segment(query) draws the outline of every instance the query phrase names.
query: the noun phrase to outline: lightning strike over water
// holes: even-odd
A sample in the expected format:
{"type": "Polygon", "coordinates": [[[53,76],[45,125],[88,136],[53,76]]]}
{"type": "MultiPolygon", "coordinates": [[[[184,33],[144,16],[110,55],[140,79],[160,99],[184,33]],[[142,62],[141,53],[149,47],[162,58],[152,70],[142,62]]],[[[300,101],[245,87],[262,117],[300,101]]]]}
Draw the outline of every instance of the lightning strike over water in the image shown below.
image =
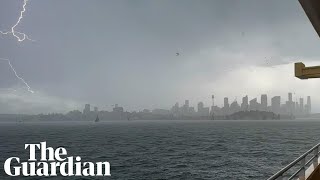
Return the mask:
{"type": "MultiPolygon", "coordinates": [[[[26,7],[28,0],[24,0],[23,3],[23,8],[20,12],[20,15],[16,23],[11,27],[11,31],[7,31],[7,32],[0,31],[1,34],[4,35],[12,34],[17,40],[19,42],[21,42],[27,39],[28,40],[33,41],[35,41],[31,39],[24,33],[16,31],[15,29],[19,24],[23,18],[23,14],[25,13],[26,9],[26,7]]],[[[12,65],[10,60],[5,58],[0,58],[0,60],[5,61],[7,61],[12,71],[13,71],[15,75],[20,81],[24,83],[27,88],[27,89],[30,93],[34,93],[34,92],[25,80],[21,77],[18,74],[12,65]]]]}
{"type": "Polygon", "coordinates": [[[7,61],[12,70],[17,78],[23,82],[27,88],[28,91],[32,93],[34,93],[34,92],[28,84],[23,78],[18,75],[16,71],[12,65],[10,60],[9,59],[1,58],[0,59],[0,60],[7,61]]]}
{"type": "Polygon", "coordinates": [[[23,14],[25,13],[26,9],[26,7],[28,0],[24,0],[23,9],[24,10],[20,11],[20,15],[16,23],[17,24],[15,24],[11,27],[11,31],[7,31],[7,32],[0,31],[1,34],[4,35],[12,34],[15,38],[17,38],[18,41],[21,42],[27,39],[28,40],[33,41],[35,41],[31,39],[24,33],[16,31],[15,29],[19,24],[20,22],[23,18],[23,14]]]}

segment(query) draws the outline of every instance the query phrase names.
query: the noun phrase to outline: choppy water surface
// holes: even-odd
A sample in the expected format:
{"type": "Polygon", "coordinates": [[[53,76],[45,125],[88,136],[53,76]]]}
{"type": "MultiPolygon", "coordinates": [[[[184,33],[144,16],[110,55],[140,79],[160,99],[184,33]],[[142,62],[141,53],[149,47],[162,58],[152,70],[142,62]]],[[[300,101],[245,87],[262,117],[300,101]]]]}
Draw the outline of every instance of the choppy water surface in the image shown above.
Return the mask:
{"type": "Polygon", "coordinates": [[[5,179],[3,165],[5,159],[13,156],[28,157],[28,151],[23,148],[25,143],[36,143],[47,141],[48,146],[56,147],[61,146],[66,148],[69,156],[81,156],[83,161],[109,161],[111,165],[111,172],[112,176],[104,179],[182,179],[265,179],[309,149],[319,141],[320,133],[320,121],[299,121],[140,121],[118,122],[105,122],[93,123],[89,122],[41,123],[0,123],[0,157],[1,165],[0,179],[5,179]]]}

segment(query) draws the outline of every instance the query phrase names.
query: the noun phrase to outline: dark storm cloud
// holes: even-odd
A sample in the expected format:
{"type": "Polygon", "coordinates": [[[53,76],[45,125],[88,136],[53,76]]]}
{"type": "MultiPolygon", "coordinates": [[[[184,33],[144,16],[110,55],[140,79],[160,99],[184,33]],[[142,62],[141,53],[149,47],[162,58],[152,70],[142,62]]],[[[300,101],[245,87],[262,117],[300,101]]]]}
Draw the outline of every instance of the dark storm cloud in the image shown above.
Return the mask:
{"type": "MultiPolygon", "coordinates": [[[[317,36],[299,4],[298,1],[286,0],[280,1],[276,0],[262,1],[248,0],[236,1],[232,0],[216,1],[171,0],[159,1],[119,1],[49,0],[45,1],[37,0],[30,0],[23,20],[17,28],[36,40],[36,42],[26,41],[18,44],[13,37],[0,36],[0,55],[5,58],[9,58],[19,73],[23,76],[36,91],[59,100],[67,98],[77,102],[90,102],[104,107],[116,103],[122,104],[131,109],[140,109],[144,107],[165,107],[177,100],[183,99],[185,95],[198,97],[199,89],[207,88],[206,83],[212,83],[222,78],[225,71],[252,66],[262,66],[267,67],[290,63],[299,59],[312,59],[317,58],[320,45],[317,36]],[[181,54],[177,58],[176,51],[181,54]]],[[[22,4],[21,0],[6,0],[1,2],[0,9],[0,30],[6,30],[15,23],[22,4]]],[[[0,88],[12,87],[21,84],[9,70],[7,65],[0,61],[0,88]]]]}

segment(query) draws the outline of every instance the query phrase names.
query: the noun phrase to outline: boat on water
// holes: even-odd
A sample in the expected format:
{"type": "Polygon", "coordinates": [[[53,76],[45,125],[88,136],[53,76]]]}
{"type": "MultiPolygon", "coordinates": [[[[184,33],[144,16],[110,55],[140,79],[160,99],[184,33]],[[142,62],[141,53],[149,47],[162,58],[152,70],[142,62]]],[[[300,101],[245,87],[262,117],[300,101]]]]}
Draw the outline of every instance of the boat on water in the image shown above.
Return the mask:
{"type": "MultiPolygon", "coordinates": [[[[310,149],[292,162],[282,169],[269,178],[268,180],[288,179],[289,180],[293,179],[302,180],[320,180],[320,159],[319,155],[320,143],[310,149]]],[[[319,36],[320,36],[320,0],[299,0],[300,3],[305,12],[319,36]]],[[[303,79],[316,78],[320,78],[320,66],[307,67],[301,62],[295,64],[295,76],[298,78],[303,79]]]]}

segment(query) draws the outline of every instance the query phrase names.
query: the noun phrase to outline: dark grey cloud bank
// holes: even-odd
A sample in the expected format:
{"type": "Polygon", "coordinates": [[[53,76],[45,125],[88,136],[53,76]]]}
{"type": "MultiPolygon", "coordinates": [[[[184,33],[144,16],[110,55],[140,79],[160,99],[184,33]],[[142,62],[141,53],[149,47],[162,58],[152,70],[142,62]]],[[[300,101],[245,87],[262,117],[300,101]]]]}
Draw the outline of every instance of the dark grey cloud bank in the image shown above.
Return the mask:
{"type": "MultiPolygon", "coordinates": [[[[258,67],[269,72],[268,68],[280,66],[302,59],[308,62],[319,58],[319,40],[298,2],[294,0],[271,0],[265,1],[245,0],[237,1],[231,0],[217,1],[170,0],[158,1],[125,1],[115,0],[111,1],[57,0],[29,0],[24,18],[17,29],[26,33],[37,42],[26,41],[18,44],[12,36],[0,36],[0,57],[9,58],[17,70],[37,93],[31,95],[22,89],[23,85],[18,81],[4,62],[0,62],[0,82],[2,111],[15,112],[65,111],[86,102],[98,105],[102,108],[110,107],[111,104],[118,103],[130,109],[169,107],[172,103],[186,99],[209,101],[210,93],[226,91],[225,96],[236,94],[240,96],[247,94],[254,96],[258,93],[255,89],[267,92],[285,93],[290,90],[298,92],[303,96],[312,95],[313,91],[306,91],[288,82],[283,82],[281,87],[259,88],[260,84],[253,84],[254,89],[240,86],[230,91],[229,85],[238,81],[233,77],[225,74],[238,72],[237,76],[250,79],[251,74],[242,73],[258,67]],[[17,92],[6,88],[21,88],[17,92]],[[180,52],[180,56],[175,56],[175,52],[180,52]]],[[[7,30],[15,23],[22,5],[22,0],[2,0],[0,4],[0,30],[7,30]]],[[[307,82],[312,87],[318,82],[307,82]]],[[[296,82],[293,78],[285,81],[296,82]]],[[[287,76],[292,76],[291,68],[287,76]]],[[[280,70],[287,72],[289,67],[280,70]]],[[[273,81],[279,81],[276,77],[273,81]]]]}

